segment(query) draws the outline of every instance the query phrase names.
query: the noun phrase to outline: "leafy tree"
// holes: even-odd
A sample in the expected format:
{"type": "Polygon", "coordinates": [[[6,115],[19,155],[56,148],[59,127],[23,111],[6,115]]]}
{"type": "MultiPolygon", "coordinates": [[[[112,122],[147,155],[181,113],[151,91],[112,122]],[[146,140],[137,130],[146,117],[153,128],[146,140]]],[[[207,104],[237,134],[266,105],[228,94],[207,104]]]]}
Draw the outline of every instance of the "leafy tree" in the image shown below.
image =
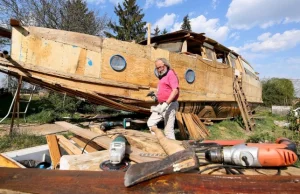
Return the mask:
{"type": "Polygon", "coordinates": [[[184,30],[191,31],[192,30],[191,27],[189,17],[187,14],[183,19],[183,24],[181,25],[181,29],[184,30]]]}
{"type": "Polygon", "coordinates": [[[282,78],[271,78],[273,79],[266,80],[262,82],[263,85],[262,90],[263,88],[262,94],[263,100],[265,105],[269,106],[274,105],[291,105],[294,98],[294,88],[292,83],[290,80],[282,78]]]}
{"type": "Polygon", "coordinates": [[[136,5],[136,0],[124,0],[123,3],[123,7],[119,4],[116,6],[114,11],[115,13],[119,18],[119,25],[114,22],[109,21],[108,27],[117,35],[114,35],[109,32],[105,32],[106,37],[112,37],[120,40],[127,41],[134,41],[132,40],[140,41],[144,39],[146,32],[146,27],[145,29],[146,22],[142,22],[144,15],[138,5],[136,5]]]}
{"type": "Polygon", "coordinates": [[[169,32],[165,29],[164,29],[161,34],[164,35],[162,34],[167,34],[169,32]]]}
{"type": "Polygon", "coordinates": [[[151,34],[154,36],[158,36],[160,32],[159,28],[158,27],[157,25],[155,29],[154,28],[154,33],[151,34]]]}
{"type": "Polygon", "coordinates": [[[98,34],[98,27],[99,23],[97,23],[96,17],[93,11],[89,11],[87,7],[87,3],[85,1],[79,0],[68,0],[64,6],[63,5],[62,16],[62,24],[61,28],[65,30],[72,31],[89,34],[93,35],[98,34]],[[90,25],[85,25],[88,24],[90,25]]]}

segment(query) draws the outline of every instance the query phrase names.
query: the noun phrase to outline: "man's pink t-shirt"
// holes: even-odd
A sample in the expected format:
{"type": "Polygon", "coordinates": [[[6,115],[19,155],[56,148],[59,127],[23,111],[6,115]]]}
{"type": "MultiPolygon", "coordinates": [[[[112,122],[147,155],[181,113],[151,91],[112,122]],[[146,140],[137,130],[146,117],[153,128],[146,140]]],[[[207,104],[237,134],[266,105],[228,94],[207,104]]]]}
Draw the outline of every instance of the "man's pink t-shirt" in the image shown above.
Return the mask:
{"type": "MultiPolygon", "coordinates": [[[[158,86],[158,90],[157,94],[158,102],[161,103],[167,101],[167,100],[171,93],[173,89],[176,89],[177,87],[179,91],[179,83],[177,76],[173,70],[169,70],[166,76],[165,76],[159,81],[158,86]]],[[[175,101],[177,100],[179,96],[179,92],[178,93],[173,101],[175,101]]]]}

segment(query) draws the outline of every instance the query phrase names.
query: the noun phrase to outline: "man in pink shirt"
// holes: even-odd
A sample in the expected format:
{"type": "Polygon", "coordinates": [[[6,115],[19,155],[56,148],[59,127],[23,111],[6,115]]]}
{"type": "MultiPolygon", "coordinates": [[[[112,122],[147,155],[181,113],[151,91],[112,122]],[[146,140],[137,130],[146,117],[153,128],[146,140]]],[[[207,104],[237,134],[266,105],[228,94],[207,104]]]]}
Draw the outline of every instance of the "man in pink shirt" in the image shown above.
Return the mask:
{"type": "Polygon", "coordinates": [[[179,82],[177,76],[172,68],[171,70],[170,63],[164,58],[158,58],[155,62],[156,69],[158,73],[159,81],[157,91],[157,99],[159,103],[157,106],[151,108],[152,113],[147,122],[147,124],[152,134],[154,134],[151,129],[151,127],[156,127],[157,123],[163,119],[165,127],[164,132],[167,138],[171,139],[175,139],[174,126],[176,113],[179,105],[177,100],[179,96],[179,82]]]}

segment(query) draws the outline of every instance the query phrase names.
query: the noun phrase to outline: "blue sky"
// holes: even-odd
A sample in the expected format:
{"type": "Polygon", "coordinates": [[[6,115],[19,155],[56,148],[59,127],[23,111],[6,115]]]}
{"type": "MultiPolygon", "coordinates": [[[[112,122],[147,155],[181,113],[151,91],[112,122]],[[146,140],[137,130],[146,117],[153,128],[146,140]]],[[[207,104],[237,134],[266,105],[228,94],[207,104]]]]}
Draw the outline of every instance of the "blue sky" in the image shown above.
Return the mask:
{"type": "MultiPolygon", "coordinates": [[[[205,32],[207,36],[234,50],[243,56],[254,67],[255,71],[260,72],[260,78],[282,77],[287,78],[300,79],[300,0],[200,0],[137,0],[137,4],[142,8],[145,15],[144,21],[151,23],[153,30],[157,25],[162,31],[165,27],[169,32],[179,30],[184,16],[188,14],[191,22],[192,31],[200,33],[205,32]]],[[[106,13],[114,22],[118,19],[114,13],[114,6],[118,3],[122,3],[123,0],[87,0],[89,7],[100,10],[100,14],[106,13]]]]}

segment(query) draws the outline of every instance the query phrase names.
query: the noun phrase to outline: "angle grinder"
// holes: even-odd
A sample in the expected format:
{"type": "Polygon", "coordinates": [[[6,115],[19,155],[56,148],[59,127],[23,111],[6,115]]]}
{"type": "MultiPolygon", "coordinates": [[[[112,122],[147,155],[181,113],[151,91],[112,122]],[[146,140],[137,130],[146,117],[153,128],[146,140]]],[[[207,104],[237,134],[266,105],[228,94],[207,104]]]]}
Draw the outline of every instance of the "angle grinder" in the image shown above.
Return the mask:
{"type": "Polygon", "coordinates": [[[126,139],[123,135],[119,135],[111,142],[109,150],[110,159],[101,163],[100,166],[101,169],[107,171],[126,171],[130,165],[129,161],[128,161],[123,157],[125,157],[126,143],[126,139]]]}

